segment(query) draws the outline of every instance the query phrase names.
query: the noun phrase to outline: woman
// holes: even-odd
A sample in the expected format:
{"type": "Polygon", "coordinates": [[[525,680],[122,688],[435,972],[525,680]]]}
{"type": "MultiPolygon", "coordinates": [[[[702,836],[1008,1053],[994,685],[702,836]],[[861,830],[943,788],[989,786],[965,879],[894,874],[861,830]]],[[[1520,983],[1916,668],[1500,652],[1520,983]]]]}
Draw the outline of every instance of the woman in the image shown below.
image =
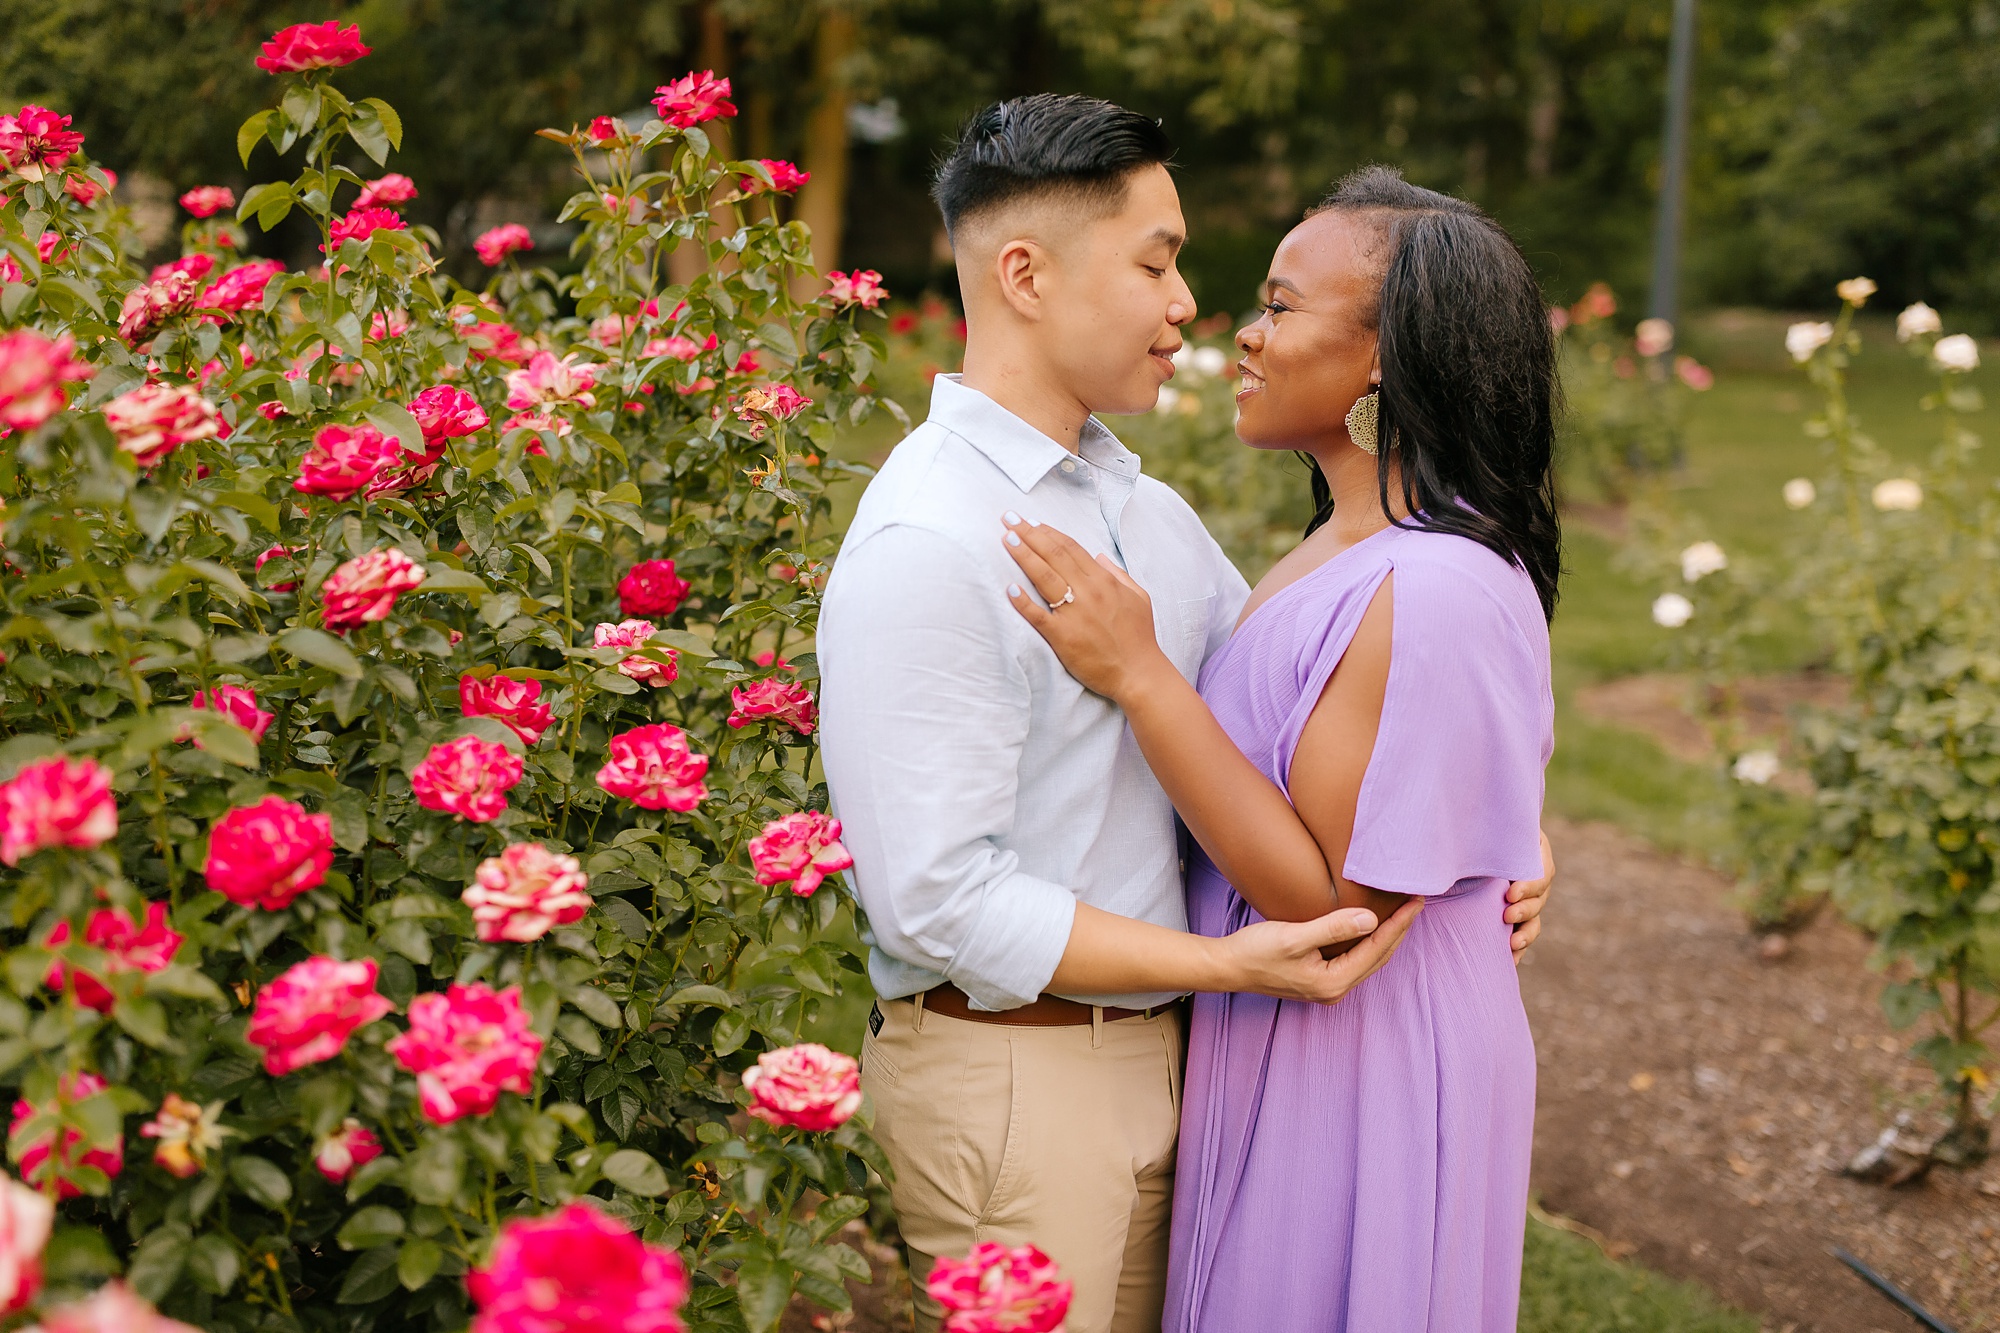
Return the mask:
{"type": "Polygon", "coordinates": [[[1238,995],[1196,997],[1187,1068],[1166,1326],[1173,1333],[1492,1333],[1515,1328],[1532,1125],[1535,1063],[1501,912],[1508,881],[1539,874],[1538,826],[1552,726],[1547,624],[1555,603],[1560,550],[1551,469],[1556,354],[1538,287],[1516,246],[1479,210],[1376,167],[1349,177],[1278,248],[1264,314],[1240,334],[1239,436],[1252,447],[1296,449],[1312,458],[1319,510],[1303,541],[1255,589],[1233,638],[1202,669],[1198,695],[1158,649],[1149,599],[1121,571],[1050,529],[1011,522],[1005,541],[1043,601],[1016,587],[1008,595],[1083,683],[1117,701],[1196,842],[1187,885],[1192,928],[1217,936],[1258,917],[1306,920],[1339,905],[1422,912],[1388,965],[1335,1008],[1238,995]]]}

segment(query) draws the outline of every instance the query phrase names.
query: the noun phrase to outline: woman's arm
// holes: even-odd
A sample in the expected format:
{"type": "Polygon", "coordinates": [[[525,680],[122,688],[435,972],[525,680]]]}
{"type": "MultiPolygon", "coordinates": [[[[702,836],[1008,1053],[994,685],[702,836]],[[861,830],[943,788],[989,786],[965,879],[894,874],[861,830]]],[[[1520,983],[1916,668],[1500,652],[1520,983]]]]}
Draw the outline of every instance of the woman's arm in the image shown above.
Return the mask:
{"type": "Polygon", "coordinates": [[[1305,921],[1339,907],[1365,907],[1387,918],[1403,898],[1342,881],[1330,868],[1343,862],[1360,786],[1372,748],[1387,679],[1391,602],[1379,594],[1309,721],[1292,768],[1295,805],[1242,754],[1195,691],[1157,646],[1149,597],[1112,562],[1090,559],[1071,539],[1049,527],[1022,525],[1010,529],[1009,551],[1052,605],[1071,590],[1074,600],[1046,610],[1023,591],[1009,590],[1014,605],[1051,644],[1078,681],[1120,704],[1146,758],[1198,842],[1246,901],[1271,920],[1305,921]],[[1313,820],[1300,818],[1308,804],[1317,808],[1313,820]]]}

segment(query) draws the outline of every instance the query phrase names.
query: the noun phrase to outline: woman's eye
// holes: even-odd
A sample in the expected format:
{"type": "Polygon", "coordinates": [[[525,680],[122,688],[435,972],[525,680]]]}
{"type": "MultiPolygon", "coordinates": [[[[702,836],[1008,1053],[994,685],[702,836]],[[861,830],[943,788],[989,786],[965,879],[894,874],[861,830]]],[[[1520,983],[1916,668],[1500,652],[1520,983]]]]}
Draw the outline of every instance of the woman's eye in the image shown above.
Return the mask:
{"type": "Polygon", "coordinates": [[[1269,314],[1274,316],[1291,309],[1280,301],[1273,300],[1265,303],[1263,309],[1269,314]]]}

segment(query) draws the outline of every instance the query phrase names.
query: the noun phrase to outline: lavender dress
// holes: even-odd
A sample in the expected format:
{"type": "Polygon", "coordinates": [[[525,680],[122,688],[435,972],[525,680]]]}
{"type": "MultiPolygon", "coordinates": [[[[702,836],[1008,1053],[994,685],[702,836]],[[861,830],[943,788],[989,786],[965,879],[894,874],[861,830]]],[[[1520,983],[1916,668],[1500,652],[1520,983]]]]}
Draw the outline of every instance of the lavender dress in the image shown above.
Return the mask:
{"type": "MultiPolygon", "coordinates": [[[[1204,667],[1200,690],[1223,726],[1266,775],[1283,786],[1301,730],[1383,578],[1394,571],[1391,663],[1378,738],[1361,789],[1345,874],[1357,883],[1432,899],[1389,964],[1333,1008],[1226,993],[1196,996],[1188,1052],[1165,1327],[1168,1333],[1496,1333],[1515,1329],[1528,1182],[1535,1080],[1534,1055],[1502,916],[1507,881],[1539,876],[1538,828],[1553,721],[1547,626],[1527,574],[1467,538],[1391,528],[1360,542],[1272,597],[1204,667]]],[[[1187,883],[1191,928],[1216,937],[1260,918],[1198,852],[1187,883]]]]}

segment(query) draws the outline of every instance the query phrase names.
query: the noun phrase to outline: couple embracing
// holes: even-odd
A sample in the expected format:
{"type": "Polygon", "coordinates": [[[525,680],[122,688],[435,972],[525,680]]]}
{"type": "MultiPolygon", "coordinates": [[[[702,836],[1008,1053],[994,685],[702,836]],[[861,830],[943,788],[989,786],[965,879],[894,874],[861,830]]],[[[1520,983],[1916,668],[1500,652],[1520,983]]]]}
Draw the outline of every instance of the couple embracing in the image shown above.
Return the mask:
{"type": "Polygon", "coordinates": [[[917,1287],[919,1333],[938,1324],[922,1286],[932,1261],[987,1240],[1040,1245],[1074,1283],[1069,1333],[1490,1333],[1515,1327],[1536,1069],[1513,962],[1533,936],[1550,869],[1538,829],[1553,717],[1547,632],[1559,567],[1551,465],[1555,349],[1538,289],[1516,246],[1478,210],[1377,167],[1348,178],[1283,241],[1272,263],[1265,311],[1240,333],[1242,442],[1308,455],[1319,509],[1303,541],[1251,590],[1188,508],[1093,416],[1151,409],[1196,306],[1175,264],[1186,230],[1158,124],[1093,98],[1040,95],[978,114],[938,173],[935,192],[953,243],[968,326],[963,374],[938,377],[928,421],[897,446],[865,494],[828,586],[820,634],[824,764],[870,926],[876,1004],[861,1062],[917,1287]]]}

